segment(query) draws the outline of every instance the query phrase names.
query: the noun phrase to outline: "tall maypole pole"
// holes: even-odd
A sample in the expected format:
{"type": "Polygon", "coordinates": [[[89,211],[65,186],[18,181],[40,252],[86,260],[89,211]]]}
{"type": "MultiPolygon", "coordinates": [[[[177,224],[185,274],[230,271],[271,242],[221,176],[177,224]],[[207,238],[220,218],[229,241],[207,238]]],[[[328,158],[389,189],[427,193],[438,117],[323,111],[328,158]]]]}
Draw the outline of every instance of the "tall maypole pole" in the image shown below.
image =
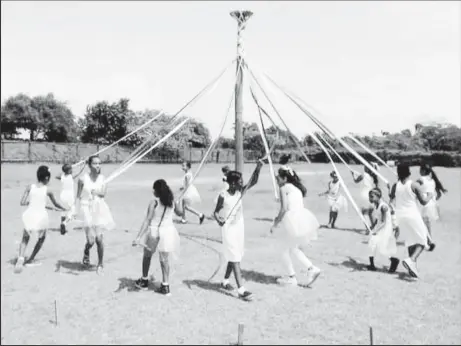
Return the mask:
{"type": "Polygon", "coordinates": [[[243,42],[243,32],[246,27],[246,23],[253,13],[250,11],[234,11],[229,14],[238,21],[237,43],[237,72],[238,76],[235,87],[235,170],[243,173],[244,164],[243,147],[243,95],[242,91],[243,85],[243,70],[244,60],[243,53],[244,55],[243,42]]]}

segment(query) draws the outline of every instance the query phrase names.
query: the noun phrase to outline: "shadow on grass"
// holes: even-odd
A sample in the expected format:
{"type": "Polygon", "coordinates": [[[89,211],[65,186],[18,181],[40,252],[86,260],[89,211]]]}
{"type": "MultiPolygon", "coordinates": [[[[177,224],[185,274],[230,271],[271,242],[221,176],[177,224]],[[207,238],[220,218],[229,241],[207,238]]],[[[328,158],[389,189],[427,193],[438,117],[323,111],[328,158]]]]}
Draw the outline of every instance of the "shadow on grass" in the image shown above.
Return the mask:
{"type": "MultiPolygon", "coordinates": [[[[348,259],[340,263],[329,262],[328,264],[335,267],[344,267],[352,270],[349,272],[362,271],[368,271],[368,267],[367,269],[368,264],[359,262],[353,258],[352,257],[348,257],[348,259]]],[[[385,268],[377,268],[376,272],[387,273],[387,269],[385,268]]]]}
{"type": "Polygon", "coordinates": [[[88,266],[83,265],[81,262],[73,262],[65,260],[58,260],[55,265],[55,272],[65,273],[66,274],[79,275],[79,273],[84,272],[90,271],[96,267],[92,265],[88,266]],[[63,268],[67,270],[67,272],[64,272],[60,270],[63,268]]]}
{"type": "MultiPolygon", "coordinates": [[[[118,293],[119,293],[124,290],[126,290],[129,292],[141,292],[142,290],[137,288],[135,285],[136,280],[130,278],[124,277],[118,279],[119,283],[119,287],[113,292],[118,293]]],[[[156,284],[150,280],[149,281],[149,285],[147,290],[157,292],[158,288],[156,284]]]]}
{"type": "Polygon", "coordinates": [[[213,242],[220,244],[222,244],[222,242],[220,240],[213,238],[201,235],[195,235],[185,234],[181,232],[179,232],[180,237],[182,237],[188,239],[205,247],[206,247],[215,252],[219,252],[218,250],[204,243],[197,241],[197,239],[210,241],[213,242]]]}
{"type": "MultiPolygon", "coordinates": [[[[401,241],[397,241],[396,244],[398,246],[404,246],[405,244],[405,243],[401,241]]],[[[368,244],[368,240],[364,240],[360,243],[364,244],[368,244]]]]}
{"type": "Polygon", "coordinates": [[[184,280],[183,282],[190,290],[194,286],[198,287],[201,289],[210,291],[214,291],[219,293],[225,295],[235,298],[235,297],[231,292],[225,291],[225,290],[221,288],[220,283],[215,283],[203,280],[196,279],[194,280],[184,280]]]}
{"type": "Polygon", "coordinates": [[[407,282],[415,282],[418,280],[412,277],[407,273],[399,272],[401,273],[397,273],[397,275],[396,279],[407,282]]]}
{"type": "Polygon", "coordinates": [[[264,284],[273,284],[278,285],[277,280],[278,276],[266,275],[266,274],[251,270],[241,270],[242,276],[244,280],[264,284]]]}
{"type": "Polygon", "coordinates": [[[268,217],[266,218],[262,218],[256,217],[252,219],[254,219],[254,220],[262,222],[268,222],[272,223],[273,221],[273,219],[268,217]]]}

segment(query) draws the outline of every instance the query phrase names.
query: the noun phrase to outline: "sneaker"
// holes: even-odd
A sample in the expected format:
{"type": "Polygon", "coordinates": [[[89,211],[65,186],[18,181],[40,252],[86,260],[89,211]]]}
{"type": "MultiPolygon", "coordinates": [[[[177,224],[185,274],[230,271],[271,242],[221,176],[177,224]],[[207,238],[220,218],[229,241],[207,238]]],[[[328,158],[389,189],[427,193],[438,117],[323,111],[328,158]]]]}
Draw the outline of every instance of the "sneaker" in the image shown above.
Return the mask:
{"type": "Polygon", "coordinates": [[[60,227],[60,231],[61,235],[65,235],[67,232],[66,227],[64,223],[61,223],[60,227]]]}
{"type": "Polygon", "coordinates": [[[96,271],[97,274],[101,276],[104,274],[104,267],[102,265],[98,265],[96,271]]]}
{"type": "Polygon", "coordinates": [[[238,295],[240,299],[247,301],[251,301],[253,297],[253,294],[252,293],[248,291],[244,291],[241,295],[240,292],[238,295]]]}
{"type": "Polygon", "coordinates": [[[391,264],[389,268],[388,273],[395,273],[398,266],[400,262],[400,260],[396,258],[391,258],[390,261],[391,259],[391,264]]]}
{"type": "Polygon", "coordinates": [[[309,269],[307,274],[308,280],[308,281],[306,285],[309,286],[313,284],[319,276],[321,272],[322,271],[318,268],[314,266],[313,267],[309,269]]]}
{"type": "Polygon", "coordinates": [[[29,267],[39,266],[43,264],[39,261],[34,259],[35,260],[29,260],[25,261],[24,266],[29,267]]]}
{"type": "Polygon", "coordinates": [[[149,281],[146,279],[141,278],[135,281],[135,287],[142,290],[146,290],[148,289],[149,281]]]}
{"type": "Polygon", "coordinates": [[[296,286],[298,285],[297,278],[294,276],[287,276],[289,277],[285,277],[279,278],[276,280],[278,284],[283,285],[287,285],[296,286]]]}
{"type": "Polygon", "coordinates": [[[377,271],[377,268],[373,265],[374,266],[370,265],[367,265],[367,270],[372,271],[377,271]]]}
{"type": "Polygon", "coordinates": [[[15,265],[14,272],[19,274],[20,273],[22,272],[24,265],[24,261],[25,261],[24,257],[19,257],[15,265]]]}
{"type": "Polygon", "coordinates": [[[171,294],[169,285],[165,285],[162,283],[160,287],[159,293],[160,293],[166,296],[170,296],[171,294]]]}
{"type": "Polygon", "coordinates": [[[222,282],[220,287],[225,290],[228,291],[234,291],[234,287],[229,283],[225,284],[223,283],[222,282]]]}
{"type": "Polygon", "coordinates": [[[89,267],[90,265],[90,258],[89,254],[84,254],[83,258],[82,263],[84,266],[89,267]]]}
{"type": "Polygon", "coordinates": [[[428,252],[429,251],[431,252],[435,249],[436,245],[435,243],[431,243],[429,246],[428,252]]]}
{"type": "Polygon", "coordinates": [[[187,220],[186,219],[182,219],[179,221],[183,224],[186,224],[187,222],[187,220]]]}
{"type": "Polygon", "coordinates": [[[205,217],[205,216],[203,213],[202,216],[200,218],[200,224],[203,224],[205,217]]]}
{"type": "Polygon", "coordinates": [[[413,278],[418,278],[418,274],[416,266],[416,263],[410,258],[408,258],[402,261],[402,265],[408,270],[410,276],[415,277],[413,278]]]}

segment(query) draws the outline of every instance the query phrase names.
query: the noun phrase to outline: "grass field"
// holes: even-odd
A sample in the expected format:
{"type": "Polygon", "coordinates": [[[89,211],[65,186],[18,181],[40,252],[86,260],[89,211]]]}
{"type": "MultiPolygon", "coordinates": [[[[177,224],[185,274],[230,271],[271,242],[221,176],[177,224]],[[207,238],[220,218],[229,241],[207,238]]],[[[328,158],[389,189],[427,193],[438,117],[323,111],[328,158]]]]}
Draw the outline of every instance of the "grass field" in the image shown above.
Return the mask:
{"type": "MultiPolygon", "coordinates": [[[[1,167],[1,194],[2,344],[236,344],[238,323],[245,323],[244,344],[369,344],[369,325],[373,326],[375,344],[461,344],[461,203],[460,199],[461,169],[440,169],[436,170],[450,193],[441,199],[442,219],[433,232],[438,248],[432,253],[424,252],[419,260],[420,281],[411,281],[401,265],[396,275],[366,271],[367,257],[366,237],[361,233],[362,224],[352,208],[338,217],[337,230],[321,229],[319,239],[307,249],[307,255],[324,272],[312,287],[280,287],[274,281],[284,273],[276,236],[269,234],[271,219],[276,215],[278,206],[274,200],[268,166],[264,167],[259,184],[245,198],[246,253],[242,265],[246,287],[255,294],[253,302],[245,302],[221,292],[217,287],[223,275],[223,269],[209,284],[208,279],[218,265],[220,230],[215,222],[208,220],[201,227],[193,217],[190,224],[177,226],[183,236],[181,240],[181,259],[175,264],[171,283],[172,297],[164,297],[152,291],[135,291],[132,284],[140,276],[142,251],[130,245],[142,222],[151,193],[152,182],[164,177],[177,192],[182,172],[179,165],[136,165],[110,184],[106,199],[117,223],[117,229],[106,234],[106,259],[105,274],[102,278],[93,271],[83,271],[80,266],[85,238],[78,224],[64,237],[58,231],[60,213],[50,212],[51,229],[39,258],[43,266],[27,268],[19,275],[12,272],[22,231],[20,198],[26,184],[34,181],[37,165],[7,164],[1,167]],[[54,304],[57,300],[58,325],[55,325],[54,304]]],[[[326,188],[330,166],[321,164],[294,165],[309,190],[304,204],[316,214],[321,223],[326,223],[328,216],[327,200],[316,196],[326,188]]],[[[196,182],[203,199],[201,209],[210,216],[221,177],[219,165],[206,165],[196,182]]],[[[344,167],[340,167],[354,197],[359,191],[344,167]]],[[[152,268],[155,278],[162,277],[156,255],[152,268]]],[[[103,173],[107,175],[117,166],[104,164],[103,173]]],[[[55,179],[50,186],[58,193],[59,183],[55,179]]],[[[60,172],[58,165],[51,165],[53,176],[60,172]]],[[[389,265],[386,259],[377,259],[380,267],[389,265]]],[[[255,166],[246,164],[246,178],[255,166]]],[[[92,262],[96,261],[96,250],[92,249],[92,262]]],[[[405,250],[401,245],[399,256],[403,256],[405,250]]],[[[304,272],[297,276],[302,284],[304,272]]],[[[389,179],[393,176],[382,170],[389,179]]],[[[26,251],[32,250],[33,242],[26,251]]]]}

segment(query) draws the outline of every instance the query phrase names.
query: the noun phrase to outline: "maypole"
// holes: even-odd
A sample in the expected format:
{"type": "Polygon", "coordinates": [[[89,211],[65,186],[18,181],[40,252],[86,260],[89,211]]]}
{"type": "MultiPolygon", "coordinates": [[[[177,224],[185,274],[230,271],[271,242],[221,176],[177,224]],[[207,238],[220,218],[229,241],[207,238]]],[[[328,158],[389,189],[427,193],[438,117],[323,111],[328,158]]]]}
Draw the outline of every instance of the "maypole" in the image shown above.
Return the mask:
{"type": "Polygon", "coordinates": [[[244,62],[243,55],[243,32],[246,27],[246,23],[253,13],[250,11],[234,11],[229,14],[238,21],[237,42],[237,77],[235,87],[235,170],[243,173],[244,162],[243,149],[243,89],[243,67],[244,62]]]}

